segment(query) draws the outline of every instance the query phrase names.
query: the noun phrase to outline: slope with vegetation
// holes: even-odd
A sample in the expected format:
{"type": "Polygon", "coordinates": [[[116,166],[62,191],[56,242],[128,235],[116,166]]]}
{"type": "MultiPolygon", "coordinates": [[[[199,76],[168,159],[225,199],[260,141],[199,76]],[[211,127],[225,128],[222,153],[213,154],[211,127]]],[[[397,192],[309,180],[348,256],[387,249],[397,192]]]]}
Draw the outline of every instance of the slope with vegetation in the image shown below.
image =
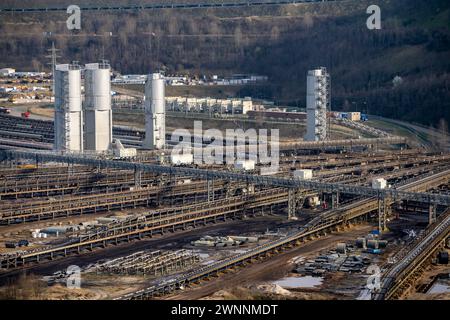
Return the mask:
{"type": "MultiPolygon", "coordinates": [[[[114,12],[82,12],[82,30],[69,32],[65,27],[66,13],[22,14],[0,14],[0,65],[32,69],[46,68],[46,51],[54,40],[64,61],[77,60],[81,62],[94,61],[104,57],[110,60],[113,67],[123,73],[145,73],[151,70],[161,69],[169,73],[214,74],[253,73],[269,75],[271,81],[267,85],[242,88],[238,95],[273,99],[280,103],[304,108],[307,70],[317,66],[326,66],[332,74],[332,109],[367,111],[371,113],[439,127],[444,131],[450,116],[450,4],[447,0],[343,0],[329,3],[198,10],[169,10],[114,12]],[[368,30],[366,26],[366,9],[369,4],[379,4],[382,16],[382,30],[368,30]]],[[[6,0],[1,6],[25,6],[35,2],[6,0]]],[[[47,1],[38,4],[67,5],[70,1],[47,1]]],[[[132,1],[114,1],[114,3],[135,3],[132,1]]],[[[102,4],[112,3],[107,1],[96,1],[102,4]]],[[[160,2],[155,0],[141,2],[160,2]]]]}

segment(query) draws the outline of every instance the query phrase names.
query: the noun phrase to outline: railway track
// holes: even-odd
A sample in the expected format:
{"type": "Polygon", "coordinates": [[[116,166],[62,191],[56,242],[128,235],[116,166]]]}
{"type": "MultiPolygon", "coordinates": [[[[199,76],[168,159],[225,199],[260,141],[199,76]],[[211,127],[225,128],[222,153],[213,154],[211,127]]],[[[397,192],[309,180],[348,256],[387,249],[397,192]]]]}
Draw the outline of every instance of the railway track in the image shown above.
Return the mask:
{"type": "MultiPolygon", "coordinates": [[[[0,146],[5,147],[16,147],[46,150],[53,150],[54,137],[53,120],[26,119],[9,115],[0,115],[0,146]]],[[[140,147],[145,134],[142,130],[134,130],[120,126],[113,126],[113,138],[121,138],[124,145],[131,147],[140,147]]]]}
{"type": "Polygon", "coordinates": [[[430,226],[422,237],[401,260],[386,271],[382,277],[380,289],[373,297],[375,300],[394,299],[398,299],[412,284],[416,278],[420,275],[425,264],[450,235],[450,208],[440,218],[437,222],[430,226]]]}
{"type": "Polygon", "coordinates": [[[253,214],[256,209],[283,203],[287,201],[287,192],[280,189],[273,189],[259,192],[251,196],[246,195],[213,201],[208,203],[203,203],[180,207],[153,211],[144,216],[140,216],[131,220],[110,225],[106,229],[79,236],[61,245],[46,248],[7,254],[0,257],[0,268],[16,268],[32,262],[40,262],[48,259],[52,260],[58,257],[65,257],[72,254],[78,254],[86,250],[91,251],[95,248],[103,248],[109,245],[127,242],[156,234],[162,234],[168,231],[174,232],[178,229],[185,229],[190,226],[203,225],[209,223],[217,223],[220,219],[225,222],[227,218],[243,217],[248,214],[253,214]]]}
{"type": "MultiPolygon", "coordinates": [[[[0,121],[1,127],[9,133],[3,139],[0,131],[0,145],[8,147],[12,147],[33,148],[33,144],[36,149],[51,150],[53,145],[52,130],[53,132],[53,121],[49,120],[25,119],[7,115],[0,115],[0,121]],[[17,132],[17,138],[23,137],[25,141],[18,141],[21,143],[16,143],[12,140],[6,137],[11,137],[12,132],[17,132]],[[25,129],[28,125],[32,128],[32,133],[27,133],[22,131],[30,131],[31,129],[25,129]],[[40,141],[36,141],[36,136],[39,136],[40,141]],[[44,140],[44,134],[47,136],[44,140]],[[30,137],[25,139],[26,135],[30,137]]],[[[407,144],[407,139],[399,137],[388,137],[386,138],[346,139],[347,140],[332,140],[316,142],[307,141],[299,142],[282,142],[279,147],[282,152],[295,151],[303,149],[314,150],[312,149],[320,150],[325,149],[347,147],[351,148],[361,146],[365,146],[371,148],[386,144],[407,144]]],[[[113,137],[120,136],[129,136],[134,138],[139,137],[139,140],[133,139],[124,139],[124,146],[140,147],[145,134],[140,130],[134,130],[118,126],[113,126],[113,137]]],[[[171,140],[169,135],[167,140],[169,144],[171,140]]]]}
{"type": "MultiPolygon", "coordinates": [[[[70,192],[77,191],[78,193],[107,190],[118,190],[134,186],[136,182],[134,172],[123,170],[97,171],[94,169],[82,172],[81,170],[73,175],[69,172],[57,174],[50,174],[42,176],[35,176],[27,177],[25,174],[23,178],[6,178],[0,182],[0,199],[29,197],[33,198],[35,195],[46,196],[64,194],[70,192]]],[[[140,186],[148,186],[157,182],[157,175],[149,173],[142,173],[140,181],[140,186]]]]}
{"type": "MultiPolygon", "coordinates": [[[[122,209],[130,207],[147,206],[152,202],[162,202],[170,199],[171,202],[175,202],[177,198],[181,198],[183,202],[193,196],[197,201],[208,196],[208,188],[205,181],[201,181],[181,185],[143,188],[121,192],[114,192],[102,194],[96,194],[73,197],[68,197],[51,200],[41,200],[16,204],[0,204],[0,225],[5,225],[37,221],[62,217],[107,211],[114,209],[122,209]]],[[[220,195],[227,184],[222,181],[218,181],[211,187],[210,192],[217,193],[216,198],[220,195]]],[[[234,188],[240,187],[235,183],[234,188]]]]}
{"type": "MultiPolygon", "coordinates": [[[[99,194],[92,194],[52,198],[43,200],[13,201],[3,201],[0,205],[0,225],[29,222],[88,213],[94,213],[117,208],[133,207],[147,205],[159,195],[161,201],[168,197],[173,201],[177,197],[188,198],[193,195],[207,192],[206,182],[195,181],[187,185],[183,185],[150,187],[162,183],[151,173],[147,178],[143,176],[141,184],[144,188],[135,190],[128,187],[125,191],[114,192],[114,184],[121,187],[134,185],[134,174],[126,171],[110,171],[114,179],[102,176],[95,179],[89,175],[91,171],[86,167],[78,167],[78,174],[84,174],[88,176],[67,176],[67,167],[54,170],[56,177],[61,176],[62,181],[53,178],[49,181],[39,182],[39,179],[33,179],[40,188],[34,188],[35,184],[32,184],[33,189],[19,192],[15,190],[12,194],[40,194],[56,190],[73,188],[78,190],[83,187],[96,188],[103,186],[108,186],[110,192],[99,194]],[[62,188],[63,183],[67,183],[72,186],[62,188]],[[48,189],[50,185],[54,189],[48,189]],[[186,189],[186,193],[181,192],[186,189]]],[[[218,192],[221,188],[232,186],[217,180],[214,184],[214,192],[218,192]]],[[[399,170],[394,176],[405,176],[404,170],[399,170]]],[[[308,193],[312,195],[317,194],[312,190],[308,193]]],[[[359,183],[367,181],[364,177],[359,183]]],[[[0,196],[8,195],[8,193],[2,193],[0,196]]],[[[17,188],[17,184],[8,187],[13,187],[17,188]]],[[[428,168],[429,172],[434,168],[428,168]]],[[[24,187],[30,187],[26,183],[24,187]]],[[[354,179],[350,182],[355,183],[354,179]]],[[[52,170],[43,170],[47,172],[52,170]]]]}
{"type": "Polygon", "coordinates": [[[52,154],[36,152],[31,152],[12,150],[0,150],[0,157],[4,159],[29,159],[40,163],[45,162],[54,162],[72,164],[88,165],[105,168],[134,170],[136,172],[148,172],[162,174],[167,174],[175,176],[180,175],[185,175],[212,181],[216,180],[239,181],[251,184],[278,187],[289,188],[312,189],[330,193],[336,192],[367,196],[392,197],[392,198],[408,200],[416,200],[445,205],[450,204],[450,197],[446,195],[426,193],[407,192],[391,188],[377,190],[368,187],[343,184],[328,183],[298,179],[256,175],[219,170],[201,169],[197,168],[159,165],[155,164],[97,159],[89,156],[52,154]]]}
{"type": "MultiPolygon", "coordinates": [[[[190,284],[198,282],[212,276],[218,276],[220,272],[226,271],[227,269],[253,262],[265,257],[270,254],[275,254],[288,248],[299,245],[304,242],[310,237],[332,232],[341,225],[346,225],[352,221],[378,209],[378,199],[369,199],[355,202],[344,207],[326,212],[313,219],[304,226],[299,228],[299,230],[292,232],[282,239],[272,241],[263,245],[258,246],[251,250],[201,268],[194,271],[183,274],[175,278],[142,290],[122,296],[118,299],[146,299],[155,296],[163,295],[185,287],[190,284]]],[[[402,186],[401,189],[406,190],[421,190],[426,189],[438,184],[442,183],[443,176],[450,180],[450,172],[446,170],[445,174],[441,173],[427,177],[421,180],[408,183],[402,186]]]]}

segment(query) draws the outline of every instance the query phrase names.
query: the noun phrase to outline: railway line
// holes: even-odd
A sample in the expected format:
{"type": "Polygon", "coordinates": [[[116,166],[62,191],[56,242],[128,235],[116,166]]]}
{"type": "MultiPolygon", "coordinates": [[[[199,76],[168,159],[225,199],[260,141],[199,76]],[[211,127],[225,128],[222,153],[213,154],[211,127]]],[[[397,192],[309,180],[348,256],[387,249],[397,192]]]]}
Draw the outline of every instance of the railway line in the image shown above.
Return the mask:
{"type": "MultiPolygon", "coordinates": [[[[49,192],[77,190],[77,194],[54,197],[42,200],[12,201],[3,201],[0,205],[0,224],[20,223],[45,219],[51,219],[92,212],[107,211],[114,208],[122,209],[130,206],[134,207],[148,204],[156,200],[156,196],[160,195],[157,201],[162,201],[169,196],[172,202],[177,201],[176,196],[180,197],[184,200],[193,194],[198,201],[200,195],[209,192],[206,180],[202,182],[189,180],[189,185],[172,185],[177,181],[166,180],[150,173],[143,174],[141,178],[141,188],[135,189],[135,176],[133,172],[127,171],[109,171],[97,177],[97,173],[92,174],[92,168],[82,166],[77,168],[77,175],[67,175],[71,171],[68,167],[56,168],[49,180],[38,181],[43,176],[48,178],[49,168],[43,168],[44,174],[39,174],[34,171],[31,186],[28,179],[16,181],[12,179],[5,179],[2,191],[15,189],[9,193],[0,193],[4,197],[11,194],[15,196],[35,194],[49,196],[49,192]],[[89,192],[85,195],[81,195],[80,189],[87,188],[98,191],[100,187],[108,188],[106,192],[98,195],[89,192]],[[204,189],[199,191],[199,185],[204,189]],[[19,182],[23,182],[19,189],[19,182]],[[181,191],[187,189],[186,194],[181,191]]],[[[387,178],[402,177],[426,172],[424,167],[413,170],[399,170],[389,175],[381,174],[387,178]]],[[[213,188],[214,192],[233,186],[219,180],[214,182],[213,188]]],[[[343,179],[342,183],[350,183],[367,184],[367,176],[348,180],[343,179]]],[[[435,172],[446,167],[445,163],[439,163],[432,166],[425,166],[428,172],[435,172]]],[[[11,172],[18,173],[14,170],[8,170],[3,175],[10,177],[15,177],[11,172]]],[[[319,194],[311,190],[305,192],[310,195],[319,194]]],[[[179,179],[178,182],[183,183],[184,179],[179,179]]],[[[340,178],[339,174],[336,179],[340,178]]]]}
{"type": "MultiPolygon", "coordinates": [[[[289,218],[306,196],[319,195],[326,200],[333,196],[331,209],[317,214],[314,218],[285,237],[258,246],[251,250],[180,275],[173,279],[119,298],[124,299],[145,299],[169,293],[232,269],[267,257],[317,237],[337,231],[350,224],[377,218],[380,230],[384,229],[391,206],[407,200],[430,207],[430,224],[432,220],[432,207],[436,218],[436,206],[450,206],[450,195],[437,188],[450,182],[450,155],[407,150],[396,153],[366,153],[328,154],[297,156],[299,149],[325,150],[358,146],[377,148],[378,144],[405,144],[405,139],[394,137],[387,138],[332,141],[316,143],[281,143],[281,172],[276,176],[262,176],[225,170],[221,167],[194,168],[101,159],[88,155],[61,155],[50,152],[31,152],[9,149],[0,151],[0,160],[34,162],[40,166],[36,169],[0,169],[0,198],[0,225],[47,220],[107,211],[117,209],[155,206],[158,208],[145,213],[131,214],[105,225],[94,224],[87,229],[75,231],[65,239],[51,242],[44,247],[0,255],[0,269],[18,269],[38,263],[85,253],[132,241],[212,224],[264,214],[281,207],[288,208],[289,218]],[[298,168],[316,170],[315,181],[293,179],[290,171],[298,168]],[[379,190],[367,186],[373,177],[384,177],[395,187],[379,190]],[[60,167],[40,167],[47,162],[68,164],[60,167]],[[34,199],[35,195],[49,199],[34,199]],[[20,200],[4,200],[12,197],[20,200]],[[181,182],[186,178],[188,183],[181,182]]],[[[47,121],[22,119],[17,128],[1,127],[0,142],[6,139],[13,149],[47,145],[45,139],[52,140],[53,122],[47,121]],[[20,138],[19,145],[14,145],[14,138],[20,138]]],[[[139,145],[142,138],[142,131],[123,127],[114,128],[115,135],[128,143],[139,145]]],[[[390,291],[399,283],[399,293],[409,282],[409,276],[403,281],[403,271],[397,271],[387,285],[383,298],[397,297],[390,291]]],[[[419,270],[423,262],[414,259],[413,265],[419,270]]],[[[433,241],[427,243],[432,249],[437,243],[433,241]]],[[[441,215],[438,219],[440,226],[443,219],[441,215]]],[[[401,270],[411,270],[405,265],[401,270]]]]}
{"type": "MultiPolygon", "coordinates": [[[[2,268],[16,268],[32,262],[37,262],[80,253],[86,250],[90,251],[97,247],[105,247],[110,244],[115,244],[152,235],[156,233],[162,234],[167,231],[175,231],[179,228],[184,229],[189,226],[205,225],[209,222],[225,221],[230,215],[235,218],[248,214],[255,214],[255,210],[266,207],[271,208],[275,205],[286,203],[288,199],[288,192],[281,188],[258,192],[251,196],[247,195],[218,200],[207,203],[194,204],[178,208],[164,209],[152,212],[142,217],[137,217],[132,220],[109,226],[104,230],[75,238],[64,244],[49,248],[23,252],[18,252],[13,255],[3,255],[1,262],[2,268]]],[[[377,200],[362,200],[322,214],[311,221],[306,225],[308,232],[311,226],[321,225],[322,230],[335,226],[341,223],[347,223],[377,209],[377,200]]],[[[421,180],[404,185],[401,189],[408,189],[412,188],[419,189],[429,188],[442,182],[443,176],[448,176],[448,172],[430,176],[421,180]]]]}
{"type": "MultiPolygon", "coordinates": [[[[0,138],[0,146],[5,147],[17,147],[34,149],[51,150],[53,149],[54,136],[53,121],[49,120],[27,119],[9,115],[0,115],[0,138]]],[[[113,126],[113,137],[118,138],[120,137],[123,144],[129,147],[141,147],[143,138],[144,136],[143,131],[135,130],[121,126],[113,126]]]]}
{"type": "Polygon", "coordinates": [[[427,193],[409,192],[389,188],[377,190],[367,187],[342,184],[326,183],[308,180],[302,180],[290,178],[283,178],[222,171],[195,168],[166,166],[151,164],[146,164],[122,161],[103,160],[79,156],[50,154],[46,153],[3,150],[0,155],[5,160],[19,158],[33,160],[40,163],[45,162],[55,162],[71,164],[91,165],[97,167],[134,170],[137,172],[149,172],[161,174],[167,174],[175,176],[182,175],[209,180],[216,180],[239,181],[259,185],[289,188],[312,189],[330,193],[341,192],[356,195],[369,196],[388,197],[396,199],[415,200],[444,205],[450,205],[450,196],[444,195],[427,193]]]}
{"type": "MultiPolygon", "coordinates": [[[[93,12],[98,11],[133,11],[150,10],[173,9],[198,9],[221,8],[237,8],[262,6],[285,5],[321,2],[329,2],[340,1],[338,0],[258,0],[236,1],[227,0],[229,1],[222,1],[200,2],[194,3],[190,2],[180,3],[166,3],[133,5],[104,5],[80,6],[80,10],[93,12]]],[[[35,13],[58,12],[66,12],[68,7],[55,7],[13,8],[0,7],[0,13],[35,13]]]]}
{"type": "MultiPolygon", "coordinates": [[[[4,180],[0,181],[0,198],[7,199],[7,198],[32,197],[36,195],[46,196],[63,194],[76,191],[78,195],[84,191],[91,192],[95,190],[118,190],[131,187],[135,184],[134,172],[125,170],[99,170],[95,168],[74,166],[54,173],[48,168],[25,169],[13,171],[1,170],[0,175],[4,180]]],[[[401,161],[393,161],[388,155],[384,163],[380,159],[385,158],[380,156],[370,164],[371,160],[364,157],[354,162],[361,165],[346,167],[339,166],[334,169],[318,170],[316,165],[301,165],[301,168],[309,168],[317,170],[315,176],[321,181],[361,181],[369,179],[373,174],[369,175],[364,179],[357,179],[358,175],[373,173],[383,173],[393,177],[397,176],[401,173],[411,174],[422,170],[411,170],[425,166],[429,169],[447,165],[450,156],[428,155],[412,157],[406,154],[401,161]],[[393,169],[398,172],[388,172],[393,169]],[[352,174],[346,178],[345,174],[352,174]]],[[[156,176],[149,173],[143,173],[141,179],[141,186],[150,185],[156,176]]],[[[278,176],[290,175],[291,166],[282,166],[278,176]]]]}
{"type": "MultiPolygon", "coordinates": [[[[41,176],[35,176],[20,178],[6,178],[0,182],[0,199],[15,199],[27,197],[44,196],[53,196],[71,193],[81,194],[86,193],[91,193],[95,191],[102,191],[123,190],[135,186],[138,182],[134,173],[129,171],[123,170],[97,171],[91,168],[91,170],[71,174],[70,172],[58,174],[52,174],[41,176]]],[[[150,173],[143,173],[139,180],[139,186],[145,187],[158,182],[157,175],[150,173]]]]}
{"type": "MultiPolygon", "coordinates": [[[[378,209],[378,203],[377,199],[369,199],[355,202],[344,207],[326,212],[313,219],[304,226],[282,238],[259,246],[247,252],[239,254],[221,261],[181,275],[175,278],[142,290],[122,296],[118,299],[147,299],[156,296],[167,294],[179,289],[183,289],[190,284],[196,283],[210,277],[219,276],[220,273],[232,268],[245,265],[259,260],[271,254],[275,254],[286,249],[299,245],[313,237],[315,237],[335,231],[341,225],[346,225],[357,219],[378,209]]],[[[442,183],[443,176],[447,176],[449,180],[449,171],[444,174],[433,175],[419,181],[410,182],[400,188],[404,190],[423,190],[442,183]]]]}
{"type": "Polygon", "coordinates": [[[375,152],[357,153],[352,152],[340,153],[321,153],[317,155],[292,155],[288,153],[282,153],[280,157],[280,164],[298,164],[309,168],[322,169],[326,169],[332,167],[361,164],[371,162],[377,163],[394,160],[400,160],[410,158],[411,156],[424,157],[436,155],[435,153],[426,153],[419,149],[405,149],[403,150],[399,150],[395,153],[385,153],[387,152],[379,153],[375,152]]]}
{"type": "Polygon", "coordinates": [[[183,203],[192,197],[196,200],[207,200],[208,192],[214,192],[218,198],[222,192],[227,192],[224,190],[225,182],[217,181],[209,190],[205,182],[194,182],[187,185],[181,185],[157,187],[150,187],[130,190],[125,192],[118,192],[54,199],[20,203],[6,203],[0,205],[0,225],[5,225],[50,219],[62,217],[107,211],[117,208],[122,209],[130,207],[147,206],[153,202],[161,203],[169,198],[171,203],[176,203],[179,197],[183,203]]]}
{"type": "MultiPolygon", "coordinates": [[[[13,147],[30,148],[46,150],[51,150],[54,139],[53,133],[53,121],[49,120],[25,119],[7,115],[0,115],[0,123],[6,136],[3,136],[0,130],[0,146],[13,147]],[[14,137],[15,132],[17,133],[16,138],[22,138],[25,140],[16,142],[10,138],[14,137]],[[16,123],[20,124],[17,127],[16,123]]],[[[407,145],[407,139],[399,137],[384,137],[382,138],[350,139],[340,140],[291,142],[281,142],[279,146],[280,151],[285,152],[296,152],[299,150],[319,150],[336,149],[360,147],[366,147],[377,150],[380,145],[407,145]]],[[[121,137],[125,146],[141,148],[144,136],[143,130],[126,128],[122,126],[113,126],[113,137],[121,137]]],[[[169,145],[171,140],[169,135],[167,140],[169,145]]]]}
{"type": "Polygon", "coordinates": [[[373,295],[373,299],[377,300],[394,299],[398,299],[413,284],[416,279],[422,272],[426,264],[439,248],[441,248],[445,241],[450,235],[450,211],[448,208],[446,213],[441,216],[434,224],[430,226],[422,236],[405,256],[401,258],[399,262],[395,264],[384,273],[381,282],[380,290],[373,295]]]}
{"type": "Polygon", "coordinates": [[[250,214],[255,214],[255,210],[268,206],[270,207],[287,201],[287,192],[280,189],[273,189],[256,193],[250,197],[246,195],[186,206],[159,210],[127,221],[111,225],[106,229],[80,236],[70,240],[66,243],[53,247],[33,250],[4,255],[0,257],[0,267],[5,268],[16,268],[32,262],[40,262],[48,259],[52,260],[61,256],[65,257],[71,254],[78,254],[85,250],[91,251],[99,247],[103,248],[111,244],[116,244],[159,234],[169,231],[173,232],[179,229],[218,222],[220,218],[223,222],[228,218],[235,218],[250,214]]]}

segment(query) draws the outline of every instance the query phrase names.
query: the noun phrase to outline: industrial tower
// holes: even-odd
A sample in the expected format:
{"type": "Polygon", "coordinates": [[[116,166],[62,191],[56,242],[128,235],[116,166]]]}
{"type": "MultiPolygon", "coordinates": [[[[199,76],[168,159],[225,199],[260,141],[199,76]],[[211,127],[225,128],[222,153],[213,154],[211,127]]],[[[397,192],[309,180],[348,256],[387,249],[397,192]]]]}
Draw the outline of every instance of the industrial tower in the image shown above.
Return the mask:
{"type": "Polygon", "coordinates": [[[81,73],[79,65],[76,62],[71,64],[66,64],[56,65],[55,69],[54,80],[55,92],[54,90],[55,100],[54,132],[55,136],[54,145],[55,150],[62,151],[83,151],[83,118],[82,109],[81,86],[81,73]]]}
{"type": "Polygon", "coordinates": [[[148,76],[145,86],[145,127],[146,125],[145,133],[146,133],[143,147],[147,149],[163,149],[165,144],[165,81],[163,76],[159,73],[153,73],[148,76]]]}
{"type": "Polygon", "coordinates": [[[325,67],[322,67],[317,69],[308,71],[307,78],[307,94],[306,98],[307,120],[307,132],[305,138],[308,141],[324,141],[327,137],[327,111],[330,110],[330,76],[325,67]]]}
{"type": "Polygon", "coordinates": [[[112,138],[112,121],[111,98],[110,75],[110,66],[105,60],[100,63],[85,64],[85,99],[84,103],[85,119],[85,150],[106,151],[111,148],[112,138]]]}

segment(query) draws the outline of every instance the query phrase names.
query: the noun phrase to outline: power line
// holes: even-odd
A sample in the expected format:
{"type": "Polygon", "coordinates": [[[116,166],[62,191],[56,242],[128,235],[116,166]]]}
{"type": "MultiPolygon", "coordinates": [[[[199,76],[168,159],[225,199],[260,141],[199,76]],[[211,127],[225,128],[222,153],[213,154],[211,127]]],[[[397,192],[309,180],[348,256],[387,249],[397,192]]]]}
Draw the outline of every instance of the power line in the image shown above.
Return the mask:
{"type": "Polygon", "coordinates": [[[52,40],[52,45],[51,49],[47,49],[47,51],[51,52],[51,55],[47,55],[46,58],[50,58],[51,60],[51,62],[46,64],[51,65],[52,71],[53,84],[52,86],[53,94],[55,94],[55,78],[56,62],[57,64],[56,59],[62,57],[58,55],[57,56],[57,51],[61,51],[60,50],[55,48],[54,42],[52,40]]]}
{"type": "MultiPolygon", "coordinates": [[[[121,6],[113,5],[87,6],[80,6],[81,11],[126,11],[131,10],[135,11],[144,10],[171,9],[196,9],[219,8],[246,7],[257,6],[282,5],[324,2],[335,2],[341,0],[282,0],[260,1],[254,0],[256,1],[234,1],[211,3],[172,3],[166,4],[162,3],[158,4],[138,5],[125,5],[121,6]]],[[[18,13],[41,12],[55,12],[62,11],[66,12],[67,7],[46,7],[44,8],[0,8],[0,13],[18,13]]]]}

